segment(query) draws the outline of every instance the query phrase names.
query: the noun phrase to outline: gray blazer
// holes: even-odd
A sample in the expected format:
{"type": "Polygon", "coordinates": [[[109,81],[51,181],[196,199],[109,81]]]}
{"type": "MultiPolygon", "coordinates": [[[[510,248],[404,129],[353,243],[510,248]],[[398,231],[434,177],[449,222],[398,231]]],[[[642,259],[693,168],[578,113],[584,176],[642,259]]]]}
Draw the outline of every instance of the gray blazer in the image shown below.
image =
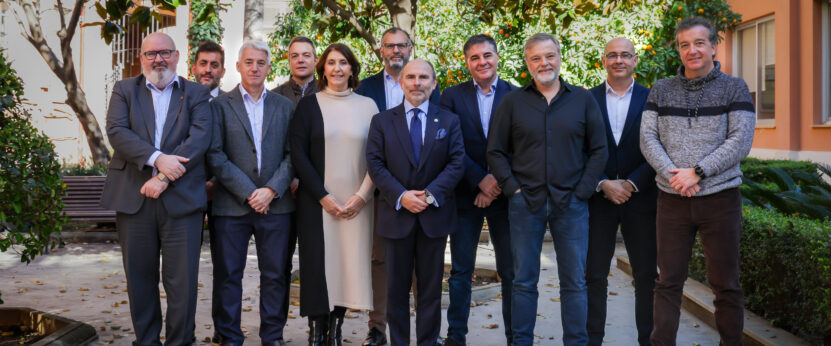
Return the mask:
{"type": "MultiPolygon", "coordinates": [[[[146,197],[140,194],[141,186],[152,177],[153,168],[146,165],[146,161],[157,150],[154,146],[155,120],[152,95],[146,86],[144,75],[120,80],[115,84],[107,113],[106,131],[114,152],[109,168],[100,204],[104,208],[127,214],[134,214],[139,211],[146,197]]],[[[210,143],[211,117],[208,88],[180,76],[178,86],[173,89],[163,131],[160,152],[190,158],[189,162],[185,163],[186,173],[174,182],[161,194],[160,199],[171,217],[183,216],[204,209],[206,205],[204,155],[210,143]]]]}
{"type": "Polygon", "coordinates": [[[263,109],[261,172],[257,172],[257,158],[252,133],[252,129],[240,91],[236,88],[226,93],[215,97],[211,103],[214,119],[211,145],[207,156],[208,164],[218,183],[213,198],[212,211],[215,216],[242,216],[254,211],[247,202],[247,198],[256,188],[269,187],[278,194],[270,205],[268,214],[282,214],[294,211],[294,201],[287,189],[294,176],[294,170],[290,162],[288,137],[289,124],[293,113],[292,101],[272,92],[267,92],[263,109]]]}

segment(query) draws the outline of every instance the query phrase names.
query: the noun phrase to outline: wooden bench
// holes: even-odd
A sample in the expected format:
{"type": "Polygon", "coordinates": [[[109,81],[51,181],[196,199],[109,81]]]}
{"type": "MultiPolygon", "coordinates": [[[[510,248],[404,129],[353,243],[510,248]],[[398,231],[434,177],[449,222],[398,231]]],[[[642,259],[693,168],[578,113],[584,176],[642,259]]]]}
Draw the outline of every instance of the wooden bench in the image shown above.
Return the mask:
{"type": "Polygon", "coordinates": [[[114,223],[116,214],[115,211],[104,209],[98,205],[102,195],[106,176],[66,176],[62,178],[67,187],[67,191],[63,198],[64,208],[64,215],[68,217],[73,221],[81,222],[114,223]]]}

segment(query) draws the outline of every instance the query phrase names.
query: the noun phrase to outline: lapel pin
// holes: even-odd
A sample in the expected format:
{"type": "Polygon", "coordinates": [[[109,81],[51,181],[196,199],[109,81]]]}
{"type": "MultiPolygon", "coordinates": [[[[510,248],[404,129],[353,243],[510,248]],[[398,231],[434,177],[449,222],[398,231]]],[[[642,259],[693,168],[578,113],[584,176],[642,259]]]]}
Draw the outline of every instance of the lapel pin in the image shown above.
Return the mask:
{"type": "Polygon", "coordinates": [[[437,118],[436,118],[434,118],[434,122],[436,122],[437,124],[438,120],[437,118]]]}

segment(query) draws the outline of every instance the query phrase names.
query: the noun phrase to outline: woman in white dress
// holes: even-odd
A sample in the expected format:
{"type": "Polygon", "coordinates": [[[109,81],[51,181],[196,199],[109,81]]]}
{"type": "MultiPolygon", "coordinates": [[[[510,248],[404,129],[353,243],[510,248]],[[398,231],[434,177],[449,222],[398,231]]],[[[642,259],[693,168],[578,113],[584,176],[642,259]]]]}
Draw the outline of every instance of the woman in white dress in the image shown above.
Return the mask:
{"type": "Polygon", "coordinates": [[[347,308],[373,309],[370,268],[373,225],[373,208],[365,207],[373,195],[375,188],[367,172],[365,150],[370,121],[379,110],[372,99],[352,93],[359,83],[360,65],[349,48],[342,44],[333,44],[326,48],[316,66],[319,92],[305,97],[298,103],[291,126],[291,158],[300,182],[297,194],[297,214],[300,266],[301,295],[301,315],[309,318],[309,345],[341,345],[343,319],[347,308]]]}

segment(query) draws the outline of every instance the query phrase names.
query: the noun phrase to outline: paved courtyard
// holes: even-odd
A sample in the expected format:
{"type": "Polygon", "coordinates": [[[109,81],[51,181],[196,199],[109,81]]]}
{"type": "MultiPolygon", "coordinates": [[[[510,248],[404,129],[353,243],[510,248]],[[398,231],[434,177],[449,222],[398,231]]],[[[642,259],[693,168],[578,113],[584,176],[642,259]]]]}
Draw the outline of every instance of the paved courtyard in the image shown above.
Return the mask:
{"type": "MultiPolygon", "coordinates": [[[[88,323],[99,331],[99,344],[129,345],[133,336],[120,250],[117,244],[96,243],[92,244],[69,244],[37,259],[27,267],[12,251],[0,254],[0,291],[6,307],[26,306],[88,323]]],[[[562,335],[558,286],[553,245],[546,242],[543,249],[540,283],[539,316],[535,328],[536,343],[540,345],[560,345],[562,335]]],[[[609,309],[605,343],[609,345],[636,345],[633,286],[628,275],[613,266],[610,279],[609,309]]],[[[501,320],[499,297],[479,302],[471,309],[469,345],[504,345],[504,327],[501,320]]],[[[258,345],[258,285],[259,277],[254,249],[251,245],[243,287],[243,330],[247,336],[245,345],[258,345]]],[[[203,345],[214,332],[210,316],[211,268],[210,252],[206,243],[201,252],[196,329],[197,344],[203,345]]],[[[716,331],[682,310],[678,345],[718,345],[718,337],[716,331]]],[[[284,336],[290,345],[305,345],[307,337],[307,319],[299,317],[299,307],[292,304],[284,336]]],[[[366,332],[367,315],[363,311],[348,312],[343,328],[346,344],[359,344],[366,332]]],[[[495,268],[492,247],[481,243],[478,253],[478,264],[483,267],[495,268]]],[[[443,316],[442,335],[446,332],[447,323],[443,316]]],[[[445,260],[450,261],[449,248],[445,260]]]]}

